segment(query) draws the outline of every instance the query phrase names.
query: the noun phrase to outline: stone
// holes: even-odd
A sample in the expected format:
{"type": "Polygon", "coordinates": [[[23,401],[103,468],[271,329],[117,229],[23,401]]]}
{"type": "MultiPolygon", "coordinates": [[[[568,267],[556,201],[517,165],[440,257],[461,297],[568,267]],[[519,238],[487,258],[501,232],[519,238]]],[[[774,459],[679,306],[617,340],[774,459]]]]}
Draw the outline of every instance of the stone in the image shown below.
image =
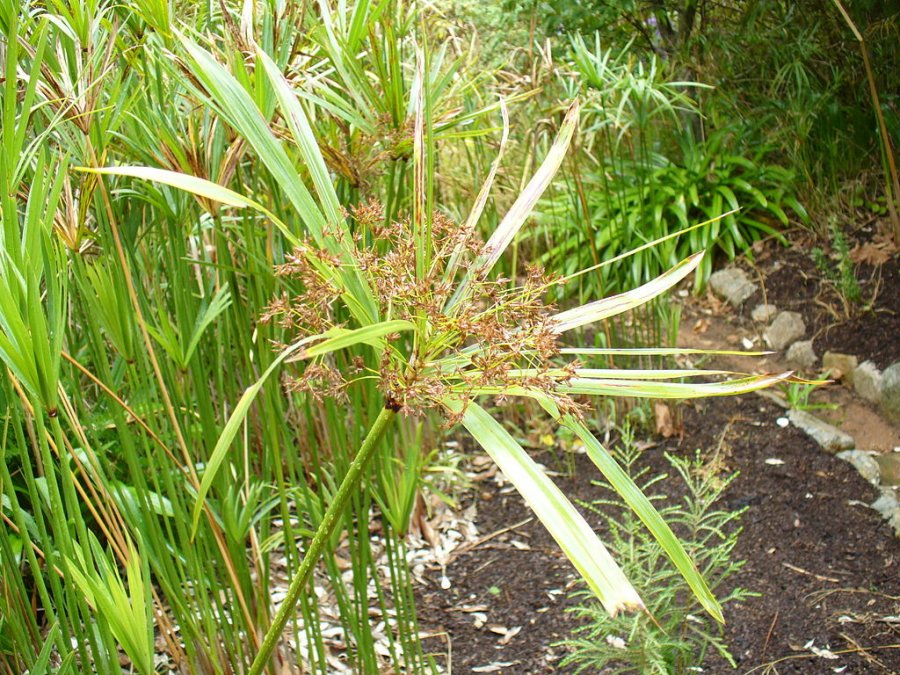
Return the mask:
{"type": "Polygon", "coordinates": [[[869,506],[880,513],[893,529],[896,535],[900,537],[900,503],[897,498],[897,494],[894,488],[890,487],[882,487],[880,491],[880,495],[878,499],[869,506]]]}
{"type": "Polygon", "coordinates": [[[776,306],[772,304],[759,304],[751,311],[751,317],[754,321],[762,323],[767,323],[776,316],[778,311],[776,306]]]}
{"type": "Polygon", "coordinates": [[[895,424],[900,424],[900,361],[888,367],[883,373],[882,378],[881,401],[881,411],[888,420],[895,424]]]}
{"type": "Polygon", "coordinates": [[[876,405],[880,403],[882,396],[882,374],[872,361],[865,361],[856,367],[853,373],[853,385],[857,394],[866,401],[876,405]]]}
{"type": "Polygon", "coordinates": [[[854,372],[858,364],[858,360],[856,356],[837,352],[828,351],[823,356],[823,369],[829,372],[831,378],[843,380],[852,385],[852,380],[854,372]]]}
{"type": "Polygon", "coordinates": [[[879,463],[869,453],[856,449],[839,452],[836,456],[840,459],[846,461],[855,467],[862,477],[874,485],[879,484],[880,472],[879,463]]]}
{"type": "Polygon", "coordinates": [[[819,444],[822,448],[829,452],[836,453],[843,450],[853,449],[855,445],[854,439],[848,434],[806,412],[794,409],[788,412],[787,416],[792,424],[803,431],[819,444]]]}
{"type": "Polygon", "coordinates": [[[714,294],[737,308],[756,292],[757,286],[750,281],[746,273],[741,268],[727,268],[713,273],[709,280],[710,287],[714,294]]]}
{"type": "Polygon", "coordinates": [[[880,454],[874,458],[879,467],[883,484],[887,486],[900,486],[900,452],[880,454]]]}
{"type": "Polygon", "coordinates": [[[788,311],[783,311],[778,314],[772,323],[766,330],[764,334],[764,338],[766,343],[771,349],[779,351],[784,349],[797,340],[805,336],[806,330],[806,326],[801,315],[799,313],[788,311]]]}
{"type": "Polygon", "coordinates": [[[880,495],[878,499],[870,506],[887,518],[892,511],[900,507],[897,497],[896,492],[893,488],[885,486],[880,489],[880,495]]]}
{"type": "Polygon", "coordinates": [[[809,369],[815,364],[818,358],[813,348],[813,340],[796,341],[787,349],[786,358],[789,363],[802,369],[809,369]]]}

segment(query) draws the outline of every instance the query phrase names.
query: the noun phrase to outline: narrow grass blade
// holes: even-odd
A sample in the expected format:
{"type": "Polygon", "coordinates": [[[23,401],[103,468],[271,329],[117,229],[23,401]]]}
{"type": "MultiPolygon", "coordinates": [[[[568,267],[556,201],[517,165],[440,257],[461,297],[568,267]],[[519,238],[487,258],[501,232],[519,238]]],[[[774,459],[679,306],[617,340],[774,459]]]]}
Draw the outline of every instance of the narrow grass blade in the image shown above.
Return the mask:
{"type": "Polygon", "coordinates": [[[189,362],[198,346],[203,335],[206,330],[231,303],[231,296],[230,291],[227,285],[223,285],[216,293],[211,300],[197,317],[190,341],[185,351],[185,361],[189,362]]]}
{"type": "Polygon", "coordinates": [[[579,420],[567,415],[562,421],[565,426],[576,434],[584,444],[591,459],[616,491],[641,520],[664,550],[669,558],[682,575],[705,610],[719,622],[724,623],[721,607],[692,560],[688,555],[678,539],[649,500],[588,429],[579,420]]]}
{"type": "Polygon", "coordinates": [[[36,659],[27,672],[31,675],[47,675],[51,672],[57,672],[50,670],[50,659],[53,654],[56,647],[55,643],[59,636],[60,631],[59,622],[57,621],[52,626],[44,639],[44,643],[36,659]]]}
{"type": "Polygon", "coordinates": [[[77,167],[77,170],[88,173],[131,177],[167,185],[229,206],[254,209],[270,219],[293,245],[299,245],[299,240],[278,217],[258,202],[211,181],[179,172],[158,168],[139,166],[121,166],[98,168],[77,167]]]}
{"type": "Polygon", "coordinates": [[[413,82],[414,110],[413,155],[413,231],[415,246],[416,279],[420,281],[425,277],[426,261],[431,244],[427,225],[431,215],[426,213],[427,207],[426,169],[427,165],[425,136],[426,138],[425,67],[425,56],[421,49],[417,49],[415,77],[413,82]]]}
{"type": "Polygon", "coordinates": [[[702,260],[704,252],[700,252],[687,258],[655,279],[633,290],[559,313],[553,317],[554,329],[558,334],[572,329],[609,318],[639,306],[667,291],[693,272],[702,260]]]}
{"type": "Polygon", "coordinates": [[[489,396],[521,397],[533,399],[553,417],[558,419],[561,414],[557,402],[542,389],[507,384],[495,386],[486,385],[474,388],[467,382],[459,386],[451,387],[451,391],[455,394],[468,397],[489,396]]]}
{"type": "Polygon", "coordinates": [[[668,356],[691,355],[731,355],[754,356],[764,356],[774,353],[770,351],[762,351],[754,352],[739,350],[712,350],[688,348],[597,348],[567,347],[560,350],[562,354],[589,356],[668,356]]]}
{"type": "Polygon", "coordinates": [[[718,382],[690,383],[664,382],[645,380],[630,381],[626,380],[574,378],[559,386],[561,392],[572,395],[595,395],[625,397],[678,399],[699,398],[715,396],[728,396],[752,392],[788,380],[794,374],[789,371],[779,374],[768,374],[718,382]]]}
{"type": "Polygon", "coordinates": [[[210,94],[214,104],[223,115],[250,144],[276,180],[317,242],[335,253],[338,248],[332,240],[330,247],[324,235],[326,220],[297,173],[281,143],[275,138],[253,99],[241,85],[213,56],[191,40],[179,35],[183,46],[190,58],[192,72],[196,75],[210,94]]]}
{"type": "MultiPolygon", "coordinates": [[[[544,473],[504,428],[476,403],[470,402],[463,413],[462,423],[503,471],[554,538],[609,613],[614,616],[621,611],[643,610],[644,606],[638,594],[592,529],[561,491],[544,473]]],[[[445,403],[450,409],[459,412],[463,404],[448,398],[445,403]]]]}
{"type": "Polygon", "coordinates": [[[738,212],[740,209],[734,209],[712,218],[681,229],[675,232],[660,237],[615,256],[597,264],[583,269],[563,277],[562,282],[566,282],[572,279],[604,267],[608,266],[672,239],[677,238],[703,227],[710,225],[738,212]]]}
{"type": "MultiPolygon", "coordinates": [[[[253,99],[232,74],[216,61],[212,55],[188,38],[179,35],[183,46],[190,57],[192,71],[210,93],[212,102],[220,113],[249,143],[278,183],[318,246],[339,256],[348,264],[341,272],[346,292],[342,296],[356,319],[362,324],[375,323],[378,313],[372,292],[362,276],[352,264],[351,238],[344,218],[330,223],[299,176],[282,144],[273,134],[253,99]],[[335,228],[339,236],[329,234],[329,225],[335,228]]],[[[303,140],[307,152],[313,152],[308,145],[312,140],[306,136],[303,140]]]]}
{"type": "Polygon", "coordinates": [[[192,516],[192,536],[195,535],[206,496],[227,454],[229,448],[249,411],[250,407],[267,379],[278,366],[293,355],[298,354],[296,358],[311,358],[363,343],[370,343],[392,333],[414,329],[414,325],[408,321],[394,320],[371,325],[348,331],[334,331],[321,335],[308,337],[284,349],[255,383],[246,389],[227,422],[206,465],[198,492],[192,516]],[[312,347],[305,347],[323,337],[327,338],[312,347]]]}
{"type": "Polygon", "coordinates": [[[578,121],[579,105],[577,101],[570,106],[555,140],[541,166],[518,197],[484,247],[483,251],[474,267],[485,273],[490,270],[522,227],[534,207],[554,177],[566,154],[578,121]]]}
{"type": "Polygon", "coordinates": [[[340,203],[316,138],[305,113],[290,85],[278,67],[266,53],[257,47],[257,57],[262,63],[266,74],[273,87],[285,120],[300,151],[311,177],[326,217],[334,226],[343,223],[340,203]]]}
{"type": "Polygon", "coordinates": [[[218,439],[215,447],[205,467],[192,515],[192,537],[195,536],[207,494],[225,458],[229,448],[248,413],[251,406],[266,380],[282,362],[306,344],[309,340],[296,343],[283,350],[255,383],[246,389],[224,427],[218,439]]]}
{"type": "Polygon", "coordinates": [[[66,577],[73,581],[93,609],[109,627],[111,633],[130,659],[136,670],[143,675],[150,675],[154,672],[153,661],[154,656],[152,622],[148,601],[150,594],[149,568],[142,566],[136,550],[129,545],[129,556],[126,566],[126,580],[123,580],[117,566],[111,562],[97,540],[91,534],[90,547],[93,559],[88,559],[81,549],[75,549],[75,558],[66,558],[66,577]]]}

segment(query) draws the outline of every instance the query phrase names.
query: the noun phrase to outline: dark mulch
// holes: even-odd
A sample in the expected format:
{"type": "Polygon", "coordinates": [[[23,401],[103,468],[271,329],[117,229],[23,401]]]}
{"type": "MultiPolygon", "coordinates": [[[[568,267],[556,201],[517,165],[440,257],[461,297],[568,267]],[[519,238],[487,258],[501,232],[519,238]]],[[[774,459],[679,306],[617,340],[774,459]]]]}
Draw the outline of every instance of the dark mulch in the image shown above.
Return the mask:
{"type": "MultiPolygon", "coordinates": [[[[729,467],[741,472],[725,496],[725,507],[749,507],[742,520],[744,529],[735,553],[748,562],[736,582],[763,595],[728,610],[726,635],[741,672],[798,652],[813,638],[817,647],[829,646],[833,650],[900,644],[900,625],[880,623],[876,619],[900,613],[900,544],[878,514],[858,502],[871,503],[878,494],[850,465],[827,454],[795,427],[781,428],[774,422],[783,411],[756,396],[700,402],[684,414],[689,435],[678,447],[683,450],[715,447],[722,429],[731,452],[729,467]],[[784,465],[765,464],[769,458],[782,459],[784,465]]],[[[778,673],[821,673],[846,664],[850,673],[900,673],[900,650],[894,649],[849,655],[833,662],[817,659],[795,659],[778,664],[778,673]]],[[[727,667],[720,662],[713,672],[727,667]]]]}
{"type": "MultiPolygon", "coordinates": [[[[509,663],[507,673],[542,673],[554,671],[553,665],[565,651],[552,645],[568,636],[575,625],[564,609],[575,604],[568,591],[578,575],[517,493],[488,481],[479,486],[477,528],[483,536],[514,526],[531,517],[530,522],[493,538],[474,549],[455,558],[446,570],[452,585],[446,592],[438,586],[439,571],[430,576],[436,582],[426,589],[417,588],[417,607],[423,628],[430,632],[446,632],[451,641],[452,673],[469,673],[473,668],[499,662],[509,663]],[[499,643],[502,636],[491,631],[490,626],[523,629],[505,647],[499,643]],[[476,628],[474,613],[464,610],[483,605],[487,620],[484,627],[476,628]],[[517,548],[512,541],[525,543],[531,550],[517,548]]],[[[557,484],[573,500],[595,498],[599,491],[585,478],[597,476],[594,466],[581,455],[575,477],[554,477],[557,484]]],[[[446,653],[444,638],[427,645],[433,650],[446,653]]],[[[595,517],[590,524],[598,525],[595,517]]]]}
{"type": "MultiPolygon", "coordinates": [[[[900,545],[877,514],[858,502],[872,502],[876,491],[847,464],[823,452],[793,427],[782,428],[774,422],[783,411],[753,395],[731,399],[713,399],[685,407],[685,437],[646,451],[642,459],[656,472],[668,469],[663,452],[693,453],[696,448],[711,452],[722,443],[728,469],[741,472],[724,497],[726,507],[749,507],[742,520],[744,528],[736,554],[748,561],[735,583],[761,593],[761,597],[726,608],[726,638],[742,673],[778,660],[777,673],[827,673],[844,665],[847,673],[900,673],[900,649],[878,648],[900,644],[900,625],[883,618],[900,616],[900,545]],[[805,647],[811,639],[818,648],[858,650],[832,661],[815,656],[805,647]],[[770,457],[784,461],[780,466],[764,463],[770,457]]],[[[558,591],[570,587],[575,574],[541,526],[533,522],[498,536],[453,560],[446,572],[453,586],[445,592],[438,587],[439,572],[433,573],[434,586],[417,591],[423,629],[446,631],[452,642],[452,672],[469,673],[475,667],[504,662],[503,673],[567,672],[555,665],[563,650],[552,646],[574,627],[574,619],[563,611],[572,602],[558,591]],[[487,625],[476,629],[472,615],[460,608],[486,605],[487,625]],[[523,627],[505,646],[489,626],[523,627]],[[512,541],[528,543],[531,550],[519,550],[512,541]]],[[[480,485],[477,526],[483,535],[520,523],[531,513],[516,494],[502,491],[492,482],[480,485]]],[[[589,482],[599,474],[586,457],[578,455],[574,477],[556,478],[565,492],[575,499],[590,500],[602,493],[589,482]]],[[[722,660],[712,659],[705,664],[706,672],[730,672],[722,660]]],[[[434,638],[428,645],[435,653],[446,653],[446,646],[434,638]]],[[[552,467],[553,459],[545,455],[539,459],[552,467]]],[[[588,520],[598,526],[596,515],[588,520]]]]}
{"type": "Polygon", "coordinates": [[[780,309],[802,313],[808,328],[808,335],[814,338],[813,347],[818,355],[834,350],[872,360],[877,367],[883,369],[900,360],[900,258],[896,255],[883,264],[875,266],[863,264],[856,266],[855,273],[860,286],[862,301],[846,311],[834,284],[826,279],[817,267],[809,250],[800,245],[785,249],[770,241],[760,256],[757,271],[765,280],[765,295],[760,290],[743,305],[742,313],[747,316],[753,308],[764,300],[780,309]]]}

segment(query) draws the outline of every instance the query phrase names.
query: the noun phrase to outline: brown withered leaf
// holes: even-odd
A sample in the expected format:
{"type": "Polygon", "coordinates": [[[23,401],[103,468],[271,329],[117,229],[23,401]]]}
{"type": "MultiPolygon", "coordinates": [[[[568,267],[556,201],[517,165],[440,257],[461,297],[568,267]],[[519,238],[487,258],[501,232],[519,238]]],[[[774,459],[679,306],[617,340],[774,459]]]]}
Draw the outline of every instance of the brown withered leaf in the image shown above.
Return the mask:
{"type": "Polygon", "coordinates": [[[849,256],[852,261],[857,264],[881,265],[889,261],[892,256],[897,250],[893,243],[886,241],[877,241],[855,246],[850,252],[849,256]]]}
{"type": "Polygon", "coordinates": [[[654,412],[656,433],[666,438],[672,437],[676,431],[673,422],[671,412],[668,405],[663,402],[655,402],[653,408],[654,412]]]}

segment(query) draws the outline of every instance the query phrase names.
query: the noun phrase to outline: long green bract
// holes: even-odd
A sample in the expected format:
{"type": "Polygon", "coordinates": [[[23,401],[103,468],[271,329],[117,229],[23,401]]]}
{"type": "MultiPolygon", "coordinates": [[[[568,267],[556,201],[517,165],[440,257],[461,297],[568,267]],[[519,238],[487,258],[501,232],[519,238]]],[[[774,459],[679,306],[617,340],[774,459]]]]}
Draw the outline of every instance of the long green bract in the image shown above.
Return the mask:
{"type": "MultiPolygon", "coordinates": [[[[597,536],[567,498],[498,422],[474,402],[467,402],[462,414],[462,423],[514,485],[600,600],[610,614],[644,608],[640,598],[597,536]]],[[[448,398],[444,402],[451,411],[458,412],[463,404],[448,398]]]]}

